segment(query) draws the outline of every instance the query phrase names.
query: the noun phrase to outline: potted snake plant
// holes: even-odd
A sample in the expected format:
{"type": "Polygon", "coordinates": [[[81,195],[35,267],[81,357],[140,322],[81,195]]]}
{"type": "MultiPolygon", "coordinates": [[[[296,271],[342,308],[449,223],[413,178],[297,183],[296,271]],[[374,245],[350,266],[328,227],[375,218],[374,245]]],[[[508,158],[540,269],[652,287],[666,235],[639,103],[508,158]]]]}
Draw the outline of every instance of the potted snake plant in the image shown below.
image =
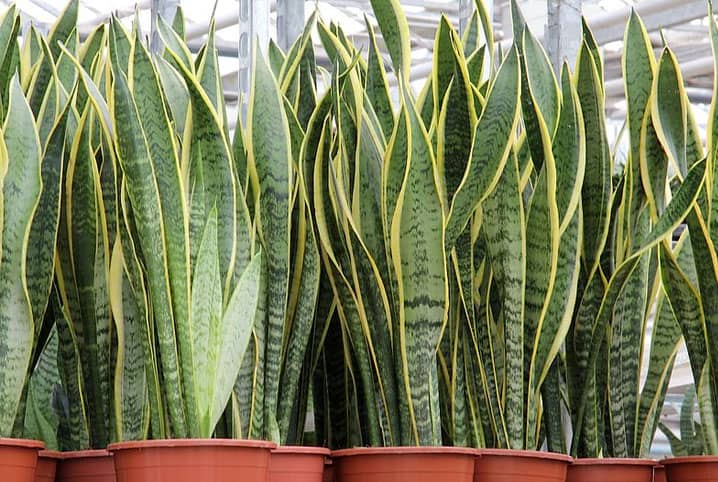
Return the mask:
{"type": "Polygon", "coordinates": [[[24,76],[27,66],[20,62],[18,36],[20,20],[17,8],[9,7],[0,18],[0,54],[3,58],[0,76],[0,101],[2,116],[2,134],[0,138],[0,157],[2,185],[2,266],[0,270],[0,303],[3,315],[0,321],[2,345],[0,363],[0,471],[0,479],[16,482],[31,482],[43,442],[29,439],[40,439],[40,433],[25,430],[25,416],[30,390],[30,379],[49,337],[50,327],[45,321],[53,270],[55,234],[57,230],[57,204],[53,203],[59,189],[56,168],[59,161],[53,149],[45,149],[41,129],[45,122],[53,127],[56,119],[51,115],[42,120],[32,108],[24,76]]]}
{"type": "Polygon", "coordinates": [[[153,440],[127,438],[108,447],[114,457],[118,478],[125,480],[173,480],[178,478],[266,481],[271,446],[267,441],[211,439],[230,399],[256,319],[263,310],[266,281],[263,272],[267,258],[255,244],[255,235],[237,166],[228,139],[223,94],[216,83],[220,76],[212,31],[198,61],[194,63],[179,33],[169,28],[160,29],[167,46],[161,55],[150,55],[136,27],[132,35],[121,34],[121,26],[115,21],[107,54],[112,86],[107,88],[108,107],[97,101],[104,132],[116,153],[121,173],[118,191],[119,226],[110,265],[113,312],[128,319],[139,316],[147,348],[125,359],[127,364],[145,359],[138,373],[148,382],[149,427],[153,440]],[[138,306],[135,296],[146,303],[138,306]]]}
{"type": "MultiPolygon", "coordinates": [[[[718,365],[718,352],[716,346],[714,295],[718,280],[715,269],[715,243],[718,238],[715,229],[712,204],[708,203],[715,189],[715,176],[709,176],[699,198],[686,220],[688,240],[680,253],[673,253],[667,248],[662,251],[661,264],[663,281],[668,298],[677,316],[686,345],[692,374],[695,382],[700,418],[699,436],[700,441],[690,453],[674,453],[676,457],[662,460],[668,480],[681,482],[713,476],[718,468],[718,444],[716,437],[716,423],[718,384],[715,370],[718,365]]],[[[701,142],[695,142],[696,147],[686,151],[686,156],[677,156],[675,151],[669,151],[669,159],[691,164],[704,155],[708,172],[714,172],[716,160],[716,107],[718,87],[714,86],[712,101],[706,136],[708,149],[703,154],[701,142]]],[[[681,82],[673,92],[678,92],[677,98],[665,96],[664,102],[673,101],[685,120],[675,124],[673,130],[662,124],[661,133],[666,142],[670,142],[683,132],[692,139],[696,130],[691,121],[690,104],[681,82]]],[[[709,35],[714,56],[714,63],[718,63],[718,26],[713,15],[712,3],[709,2],[709,35]]],[[[659,98],[656,108],[661,107],[659,98]]]]}

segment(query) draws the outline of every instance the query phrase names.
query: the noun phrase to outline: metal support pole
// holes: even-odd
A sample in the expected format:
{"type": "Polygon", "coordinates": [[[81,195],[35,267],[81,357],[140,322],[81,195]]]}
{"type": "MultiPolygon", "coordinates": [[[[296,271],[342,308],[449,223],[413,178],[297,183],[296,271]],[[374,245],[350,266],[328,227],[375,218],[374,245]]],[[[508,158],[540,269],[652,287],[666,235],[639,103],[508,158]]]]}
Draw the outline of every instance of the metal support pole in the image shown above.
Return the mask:
{"type": "Polygon", "coordinates": [[[238,49],[239,71],[238,69],[239,84],[240,106],[242,117],[246,117],[246,109],[250,93],[253,56],[255,48],[261,51],[266,48],[269,38],[269,15],[270,9],[269,0],[239,0],[239,28],[240,32],[238,49]]]}
{"type": "Polygon", "coordinates": [[[581,14],[582,0],[547,0],[548,13],[545,37],[550,60],[556,72],[560,72],[563,61],[567,60],[570,66],[574,67],[582,37],[582,25],[581,14]]]}
{"type": "Polygon", "coordinates": [[[284,51],[288,51],[297,38],[302,34],[305,18],[305,4],[304,0],[277,0],[277,34],[278,44],[284,51]]]}
{"type": "Polygon", "coordinates": [[[462,36],[468,26],[470,20],[474,10],[474,4],[473,0],[459,0],[459,7],[458,11],[459,17],[459,32],[462,36]]]}
{"type": "Polygon", "coordinates": [[[167,23],[171,24],[174,19],[175,14],[179,4],[179,0],[151,0],[151,33],[150,48],[152,52],[157,53],[161,48],[161,41],[158,30],[158,18],[163,18],[167,23]]]}

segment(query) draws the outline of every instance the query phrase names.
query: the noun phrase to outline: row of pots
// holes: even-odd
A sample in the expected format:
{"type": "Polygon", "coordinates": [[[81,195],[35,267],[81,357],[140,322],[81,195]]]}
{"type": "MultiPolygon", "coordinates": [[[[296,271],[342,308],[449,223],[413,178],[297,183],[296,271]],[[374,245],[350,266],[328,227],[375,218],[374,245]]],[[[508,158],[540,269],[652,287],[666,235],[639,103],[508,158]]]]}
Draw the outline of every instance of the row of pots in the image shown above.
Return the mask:
{"type": "Polygon", "coordinates": [[[0,438],[0,482],[194,482],[198,481],[227,482],[433,482],[514,482],[526,480],[543,482],[718,482],[718,457],[682,457],[664,460],[661,465],[647,459],[572,459],[565,455],[534,451],[480,450],[457,448],[361,448],[331,452],[327,449],[308,447],[276,447],[271,443],[255,441],[219,440],[180,440],[129,442],[111,445],[107,451],[101,450],[65,453],[44,451],[40,442],[0,438]]]}

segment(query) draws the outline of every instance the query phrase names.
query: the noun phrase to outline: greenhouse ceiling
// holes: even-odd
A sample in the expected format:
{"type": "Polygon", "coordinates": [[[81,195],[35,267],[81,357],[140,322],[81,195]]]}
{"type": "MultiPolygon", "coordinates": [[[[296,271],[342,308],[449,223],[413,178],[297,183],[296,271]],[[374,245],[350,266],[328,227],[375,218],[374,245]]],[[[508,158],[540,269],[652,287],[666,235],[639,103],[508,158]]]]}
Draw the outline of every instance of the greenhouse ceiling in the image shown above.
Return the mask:
{"type": "MultiPolygon", "coordinates": [[[[659,51],[666,39],[680,61],[690,96],[695,103],[704,103],[709,99],[713,80],[711,52],[707,36],[707,9],[705,0],[581,0],[583,13],[603,48],[607,83],[606,95],[609,112],[622,113],[623,85],[620,76],[621,69],[620,58],[623,25],[632,8],[636,8],[646,22],[654,48],[659,51]]],[[[401,0],[411,26],[413,70],[412,79],[416,89],[420,89],[431,64],[434,31],[440,16],[444,13],[457,27],[461,22],[461,17],[470,15],[472,0],[401,0]]],[[[229,97],[238,98],[238,78],[239,0],[218,0],[215,5],[218,37],[225,91],[229,97]]],[[[305,18],[316,9],[323,21],[339,23],[358,45],[367,37],[364,15],[374,24],[369,0],[311,0],[304,2],[305,18]]],[[[106,20],[113,11],[128,23],[137,11],[144,28],[149,32],[151,20],[151,0],[82,0],[79,20],[82,34],[86,34],[96,25],[106,20]]],[[[188,24],[188,36],[197,50],[201,45],[212,12],[211,3],[193,0],[162,0],[170,4],[181,4],[188,24]]],[[[63,2],[55,0],[19,0],[14,2],[22,12],[25,25],[33,24],[40,29],[47,29],[62,9],[63,2]]],[[[496,37],[507,45],[511,40],[511,25],[508,0],[493,0],[486,3],[493,9],[493,20],[496,37]]],[[[558,0],[518,0],[535,34],[543,37],[547,16],[547,3],[558,0]]],[[[270,2],[268,35],[277,37],[277,0],[260,0],[270,2]]],[[[318,61],[328,62],[316,38],[318,61]]],[[[10,0],[0,0],[0,4],[11,4],[10,0]]]]}

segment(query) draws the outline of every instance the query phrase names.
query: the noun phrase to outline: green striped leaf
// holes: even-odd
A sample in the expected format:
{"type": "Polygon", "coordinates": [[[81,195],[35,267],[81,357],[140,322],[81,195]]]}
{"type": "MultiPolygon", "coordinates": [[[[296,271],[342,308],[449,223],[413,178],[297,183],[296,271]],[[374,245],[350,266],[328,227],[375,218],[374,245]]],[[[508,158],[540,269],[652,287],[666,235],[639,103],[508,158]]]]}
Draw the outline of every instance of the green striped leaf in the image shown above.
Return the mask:
{"type": "Polygon", "coordinates": [[[480,202],[490,193],[498,181],[509,154],[515,129],[518,121],[519,71],[518,52],[513,48],[504,61],[490,90],[486,106],[478,121],[474,134],[472,152],[463,179],[456,192],[447,219],[445,239],[447,251],[451,250],[456,240],[480,202]]]}
{"type": "Polygon", "coordinates": [[[433,406],[434,400],[438,403],[438,382],[435,371],[434,355],[444,326],[448,299],[446,265],[443,234],[444,219],[442,203],[436,177],[434,156],[428,137],[414,105],[404,93],[408,130],[410,142],[405,175],[393,217],[391,229],[391,251],[398,284],[399,316],[399,343],[404,375],[403,383],[409,405],[411,432],[409,440],[416,444],[433,445],[440,443],[439,413],[433,406]]]}
{"type": "Polygon", "coordinates": [[[376,19],[378,23],[392,60],[395,72],[398,77],[408,80],[411,66],[411,56],[410,33],[408,23],[406,17],[398,0],[371,0],[372,8],[376,19]]]}
{"type": "Polygon", "coordinates": [[[278,441],[280,437],[276,417],[279,385],[282,341],[286,317],[289,276],[289,257],[292,174],[292,156],[289,126],[278,86],[265,59],[259,52],[255,52],[255,67],[253,77],[253,92],[250,98],[248,118],[248,136],[250,144],[250,168],[256,198],[258,234],[266,255],[267,271],[267,349],[265,364],[265,400],[264,404],[266,435],[270,440],[278,441]]]}
{"type": "Polygon", "coordinates": [[[0,316],[0,352],[4,353],[2,370],[0,370],[0,436],[9,437],[11,432],[25,384],[33,345],[34,325],[26,278],[26,254],[31,223],[41,192],[41,164],[39,140],[31,110],[24,97],[18,78],[14,78],[10,87],[10,98],[7,118],[3,130],[3,141],[0,145],[0,171],[3,181],[2,203],[3,209],[2,238],[2,263],[0,267],[0,301],[5,308],[0,316]]]}

